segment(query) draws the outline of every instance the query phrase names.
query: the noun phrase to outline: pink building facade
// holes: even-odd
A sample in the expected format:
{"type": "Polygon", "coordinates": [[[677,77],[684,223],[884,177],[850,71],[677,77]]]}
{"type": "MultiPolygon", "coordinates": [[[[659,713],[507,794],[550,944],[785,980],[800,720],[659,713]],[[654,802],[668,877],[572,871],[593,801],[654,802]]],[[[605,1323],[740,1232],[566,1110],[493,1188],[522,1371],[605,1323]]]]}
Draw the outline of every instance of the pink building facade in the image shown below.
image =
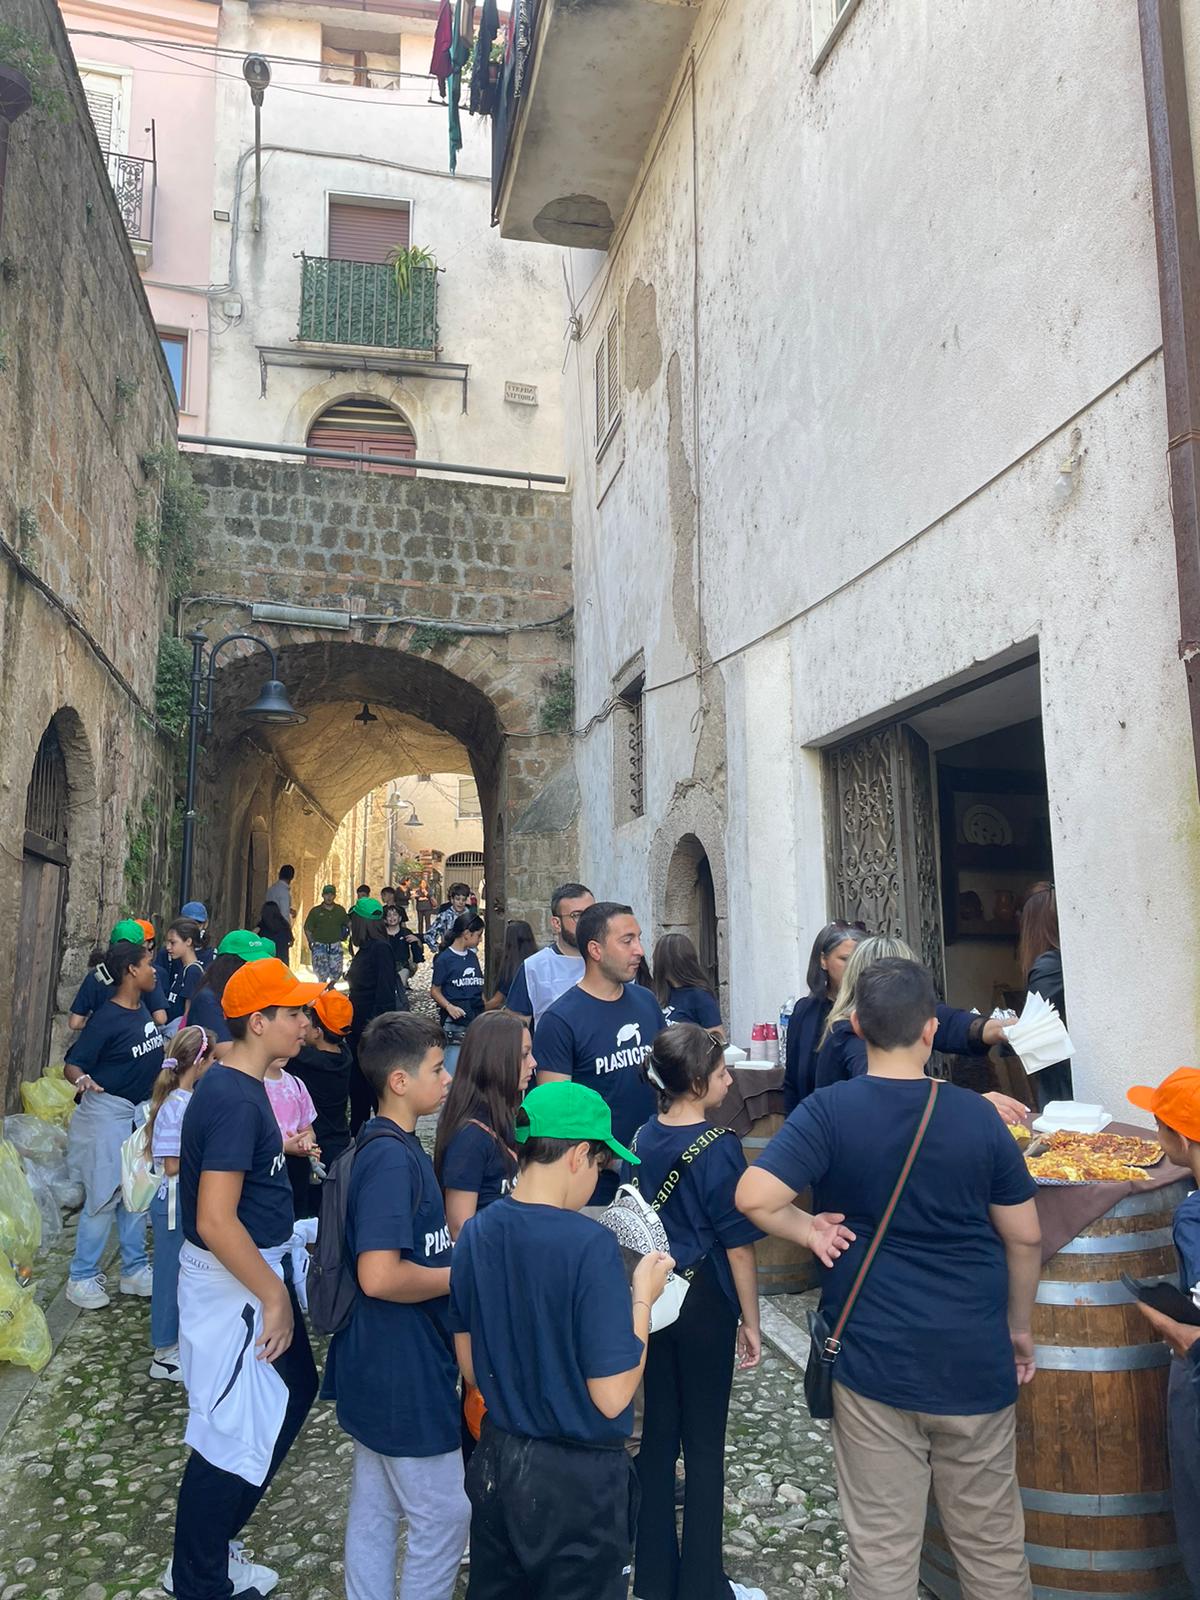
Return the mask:
{"type": "Polygon", "coordinates": [[[205,433],[208,413],[211,233],[213,218],[215,88],[220,0],[61,0],[61,7],[100,142],[177,391],[181,432],[205,433]]]}

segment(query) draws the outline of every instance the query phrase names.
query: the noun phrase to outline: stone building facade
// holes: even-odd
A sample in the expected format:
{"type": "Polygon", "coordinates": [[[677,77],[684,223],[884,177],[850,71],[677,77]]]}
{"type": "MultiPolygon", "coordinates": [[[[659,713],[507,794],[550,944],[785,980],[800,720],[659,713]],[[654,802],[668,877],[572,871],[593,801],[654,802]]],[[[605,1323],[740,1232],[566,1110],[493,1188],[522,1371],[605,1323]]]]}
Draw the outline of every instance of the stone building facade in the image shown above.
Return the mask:
{"type": "Polygon", "coordinates": [[[504,916],[524,917],[546,932],[550,890],[576,873],[578,795],[569,747],[572,597],[570,499],[561,493],[425,478],[367,475],[209,454],[191,462],[206,498],[194,595],[182,608],[184,632],[200,625],[211,641],[249,630],[277,651],[279,675],[304,725],[247,730],[236,716],[269,674],[266,654],[251,643],[231,643],[217,659],[214,730],[204,749],[194,885],[222,926],[255,914],[270,877],[285,860],[297,866],[297,903],[311,905],[339,822],[361,797],[396,777],[416,771],[474,773],[481,806],[489,911],[498,934],[504,916]],[[365,702],[378,720],[365,726],[354,719],[365,702]]]}
{"type": "Polygon", "coordinates": [[[142,468],[143,457],[174,436],[174,406],[170,381],[53,0],[7,0],[3,21],[44,52],[39,88],[51,103],[26,110],[11,126],[0,219],[0,631],[0,834],[8,868],[0,878],[0,1066],[10,1107],[19,1076],[37,1076],[50,1054],[49,1018],[63,1009],[85,969],[87,954],[123,910],[143,914],[161,901],[170,810],[170,745],[156,722],[155,667],[168,598],[165,575],[137,549],[139,520],[153,515],[153,486],[142,468]]]}

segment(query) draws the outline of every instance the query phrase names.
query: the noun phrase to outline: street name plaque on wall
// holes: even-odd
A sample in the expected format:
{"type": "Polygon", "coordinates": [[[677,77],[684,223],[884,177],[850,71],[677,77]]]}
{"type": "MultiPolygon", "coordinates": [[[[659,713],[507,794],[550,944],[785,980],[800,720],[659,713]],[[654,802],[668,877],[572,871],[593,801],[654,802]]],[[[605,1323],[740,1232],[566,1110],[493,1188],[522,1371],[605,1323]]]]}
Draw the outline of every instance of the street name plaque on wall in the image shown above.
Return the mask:
{"type": "Polygon", "coordinates": [[[536,385],[506,380],[504,397],[506,402],[534,406],[538,405],[538,397],[536,385]]]}

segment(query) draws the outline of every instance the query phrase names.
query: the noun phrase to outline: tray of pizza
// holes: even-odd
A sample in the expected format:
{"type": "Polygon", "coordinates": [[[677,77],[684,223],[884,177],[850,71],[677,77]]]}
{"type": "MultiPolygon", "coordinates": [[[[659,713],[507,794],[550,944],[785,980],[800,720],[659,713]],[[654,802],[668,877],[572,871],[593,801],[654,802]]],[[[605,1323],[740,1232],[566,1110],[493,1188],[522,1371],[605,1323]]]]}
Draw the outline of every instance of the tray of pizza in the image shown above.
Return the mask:
{"type": "Polygon", "coordinates": [[[1148,1180],[1148,1169],[1163,1159],[1163,1152],[1156,1142],[1125,1135],[1101,1133],[1089,1134],[1062,1130],[1035,1138],[1025,1150],[1027,1167],[1036,1182],[1043,1185],[1063,1186],[1102,1182],[1135,1182],[1148,1180]]]}

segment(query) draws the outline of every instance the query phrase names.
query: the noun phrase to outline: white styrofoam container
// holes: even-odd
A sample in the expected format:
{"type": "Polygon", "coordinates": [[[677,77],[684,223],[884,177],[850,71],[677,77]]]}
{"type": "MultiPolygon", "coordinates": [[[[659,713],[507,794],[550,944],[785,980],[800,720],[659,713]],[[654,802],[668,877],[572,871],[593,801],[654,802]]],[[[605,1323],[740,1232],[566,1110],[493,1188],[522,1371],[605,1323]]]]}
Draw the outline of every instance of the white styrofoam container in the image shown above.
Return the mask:
{"type": "Polygon", "coordinates": [[[1112,1122],[1113,1118],[1100,1104],[1070,1101],[1054,1101],[1048,1103],[1041,1114],[1032,1124],[1034,1131],[1044,1133],[1063,1131],[1090,1133],[1100,1132],[1112,1122]]]}
{"type": "Polygon", "coordinates": [[[724,1052],[725,1063],[730,1066],[745,1063],[748,1058],[748,1053],[735,1045],[729,1045],[724,1052]]]}

